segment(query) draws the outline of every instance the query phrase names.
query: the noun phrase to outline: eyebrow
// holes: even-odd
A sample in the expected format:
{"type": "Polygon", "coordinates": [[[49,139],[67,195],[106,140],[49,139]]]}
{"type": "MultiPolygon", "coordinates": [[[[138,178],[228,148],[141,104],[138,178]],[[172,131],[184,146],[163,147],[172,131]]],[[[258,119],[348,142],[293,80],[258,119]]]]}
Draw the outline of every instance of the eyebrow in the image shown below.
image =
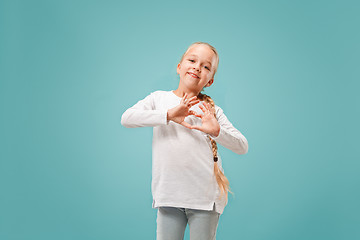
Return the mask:
{"type": "MultiPolygon", "coordinates": [[[[197,55],[191,54],[188,56],[193,56],[197,57],[197,55]]],[[[211,62],[209,61],[205,61],[207,62],[211,65],[209,66],[212,66],[211,62]]]]}

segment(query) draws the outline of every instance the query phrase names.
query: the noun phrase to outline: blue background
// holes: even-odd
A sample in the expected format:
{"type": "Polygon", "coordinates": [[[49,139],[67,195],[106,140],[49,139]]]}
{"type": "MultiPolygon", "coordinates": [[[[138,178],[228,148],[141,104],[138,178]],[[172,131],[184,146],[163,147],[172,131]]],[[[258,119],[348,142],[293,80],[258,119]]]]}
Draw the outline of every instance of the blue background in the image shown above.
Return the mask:
{"type": "Polygon", "coordinates": [[[9,1],[0,2],[0,102],[1,106],[0,131],[1,140],[0,185],[0,239],[68,240],[117,239],[156,239],[156,210],[151,208],[151,128],[127,129],[120,124],[121,113],[154,90],[175,90],[179,82],[176,66],[181,56],[190,44],[196,41],[207,41],[218,49],[220,61],[214,84],[206,91],[224,111],[230,120],[249,140],[249,152],[245,155],[237,155],[226,148],[220,148],[224,168],[235,196],[229,195],[229,202],[220,218],[216,239],[277,240],[360,239],[359,146],[359,103],[360,5],[358,1],[205,1],[72,1],[9,1]]]}

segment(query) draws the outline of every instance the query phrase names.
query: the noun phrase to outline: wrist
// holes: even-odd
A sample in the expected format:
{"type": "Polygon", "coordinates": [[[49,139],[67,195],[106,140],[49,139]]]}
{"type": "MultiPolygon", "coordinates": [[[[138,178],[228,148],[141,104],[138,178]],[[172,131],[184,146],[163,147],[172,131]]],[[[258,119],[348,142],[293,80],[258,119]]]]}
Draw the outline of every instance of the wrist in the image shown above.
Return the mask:
{"type": "Polygon", "coordinates": [[[218,137],[220,133],[220,127],[217,129],[216,129],[212,135],[215,137],[218,137]]]}

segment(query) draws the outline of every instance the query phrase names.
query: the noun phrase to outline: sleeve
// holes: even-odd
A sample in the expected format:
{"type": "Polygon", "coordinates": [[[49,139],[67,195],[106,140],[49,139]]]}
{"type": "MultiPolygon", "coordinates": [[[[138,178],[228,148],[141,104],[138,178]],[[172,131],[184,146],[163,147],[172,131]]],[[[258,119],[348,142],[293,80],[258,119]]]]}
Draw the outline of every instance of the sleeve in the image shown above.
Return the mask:
{"type": "Polygon", "coordinates": [[[149,95],[143,99],[139,101],[134,105],[126,110],[122,115],[121,120],[121,124],[127,128],[144,127],[152,127],[160,125],[168,125],[167,116],[167,110],[156,110],[154,102],[156,97],[156,92],[149,95]]]}
{"type": "Polygon", "coordinates": [[[216,137],[210,135],[214,140],[223,146],[238,154],[246,154],[248,151],[248,142],[247,140],[240,131],[235,128],[227,118],[223,111],[220,107],[216,106],[217,110],[216,112],[216,116],[220,126],[220,131],[218,136],[216,137]]]}

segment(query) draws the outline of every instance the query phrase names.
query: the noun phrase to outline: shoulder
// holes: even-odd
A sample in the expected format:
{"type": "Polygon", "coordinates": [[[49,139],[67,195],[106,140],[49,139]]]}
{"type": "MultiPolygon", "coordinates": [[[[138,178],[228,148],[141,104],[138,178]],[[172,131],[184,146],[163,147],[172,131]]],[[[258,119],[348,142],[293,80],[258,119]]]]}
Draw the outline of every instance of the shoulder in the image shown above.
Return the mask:
{"type": "Polygon", "coordinates": [[[171,91],[159,90],[152,92],[149,94],[155,97],[160,97],[167,96],[171,94],[171,91]]]}
{"type": "Polygon", "coordinates": [[[168,99],[172,99],[172,95],[171,91],[158,90],[150,93],[147,97],[148,99],[154,103],[157,102],[165,102],[170,100],[168,99]]]}

